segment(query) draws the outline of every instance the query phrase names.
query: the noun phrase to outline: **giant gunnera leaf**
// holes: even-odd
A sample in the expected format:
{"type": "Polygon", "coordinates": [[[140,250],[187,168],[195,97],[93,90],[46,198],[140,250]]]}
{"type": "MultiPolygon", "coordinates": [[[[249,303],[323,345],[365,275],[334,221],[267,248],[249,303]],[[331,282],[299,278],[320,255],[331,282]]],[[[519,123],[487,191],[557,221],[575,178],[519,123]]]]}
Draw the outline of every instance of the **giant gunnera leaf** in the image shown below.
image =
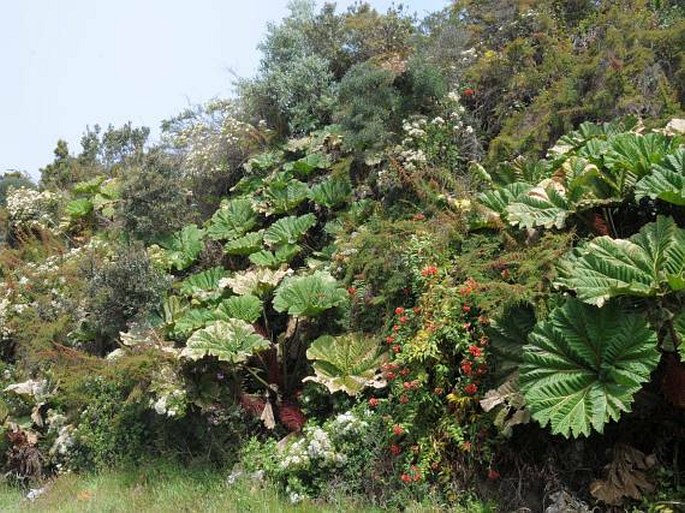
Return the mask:
{"type": "Polygon", "coordinates": [[[252,207],[251,200],[244,198],[240,198],[229,201],[217,210],[208,223],[207,233],[209,237],[215,240],[231,240],[243,236],[257,224],[257,216],[252,207]]]}
{"type": "Polygon", "coordinates": [[[569,437],[588,436],[592,430],[602,432],[605,424],[611,420],[618,420],[622,412],[630,411],[634,395],[649,378],[659,360],[656,335],[641,315],[626,311],[613,303],[599,309],[572,299],[553,311],[547,320],[538,323],[529,337],[529,344],[524,347],[519,383],[533,418],[543,426],[550,425],[553,433],[569,437]]]}
{"type": "Polygon", "coordinates": [[[230,319],[226,321],[220,320],[216,321],[204,328],[197,331],[191,335],[187,342],[186,347],[182,350],[181,355],[196,361],[206,356],[215,356],[221,361],[225,361],[234,364],[240,363],[245,361],[257,352],[268,348],[270,344],[268,340],[256,333],[253,326],[241,320],[235,319],[230,319]]]}
{"type": "Polygon", "coordinates": [[[159,244],[165,249],[164,259],[170,267],[173,267],[180,271],[190,266],[199,255],[204,247],[202,239],[204,235],[204,231],[200,229],[195,225],[188,225],[181,230],[173,234],[159,244]]]}
{"type": "Polygon", "coordinates": [[[317,316],[325,311],[340,305],[346,301],[347,293],[328,272],[318,271],[311,275],[286,278],[276,290],[273,302],[274,309],[279,312],[286,312],[290,315],[297,316],[307,316],[312,317],[317,316]]]}
{"type": "Polygon", "coordinates": [[[336,177],[332,177],[324,181],[313,186],[309,192],[308,197],[315,203],[328,208],[334,208],[346,202],[350,198],[352,191],[351,184],[347,178],[336,177]]]}
{"type": "Polygon", "coordinates": [[[645,225],[639,232],[628,239],[613,239],[607,236],[595,238],[577,250],[575,254],[565,259],[560,265],[560,276],[557,283],[575,291],[578,298],[588,303],[601,306],[612,297],[626,295],[649,297],[685,289],[685,231],[679,228],[672,218],[659,216],[655,222],[645,225]]]}
{"type": "Polygon", "coordinates": [[[291,216],[280,219],[267,228],[264,234],[264,241],[268,244],[274,245],[295,244],[299,241],[310,228],[316,224],[316,218],[312,213],[301,216],[291,216]]]}
{"type": "Polygon", "coordinates": [[[685,148],[680,148],[673,153],[667,156],[661,165],[655,166],[650,174],[646,176],[637,183],[635,189],[635,195],[637,200],[646,197],[657,199],[680,206],[685,206],[685,148]]]}
{"type": "Polygon", "coordinates": [[[327,335],[320,337],[313,342],[307,351],[307,358],[313,361],[312,367],[316,375],[307,377],[302,381],[312,381],[322,384],[332,393],[336,392],[341,390],[351,396],[356,395],[366,387],[382,388],[387,384],[377,371],[386,358],[385,354],[380,352],[379,344],[374,340],[359,334],[347,334],[339,337],[334,337],[327,335]]]}
{"type": "Polygon", "coordinates": [[[250,294],[239,296],[233,296],[221,302],[214,312],[215,318],[219,320],[239,319],[249,323],[253,323],[261,316],[263,308],[263,302],[257,297],[250,294]]]}

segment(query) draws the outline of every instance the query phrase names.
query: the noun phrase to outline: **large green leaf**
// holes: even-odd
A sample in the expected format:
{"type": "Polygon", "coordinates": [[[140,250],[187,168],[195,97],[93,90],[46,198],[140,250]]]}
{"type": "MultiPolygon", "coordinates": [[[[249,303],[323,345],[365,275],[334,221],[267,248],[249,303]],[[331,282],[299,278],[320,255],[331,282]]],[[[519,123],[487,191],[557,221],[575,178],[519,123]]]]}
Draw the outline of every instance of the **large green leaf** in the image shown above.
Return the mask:
{"type": "Polygon", "coordinates": [[[586,302],[600,306],[611,297],[623,295],[645,296],[653,296],[685,288],[685,231],[679,228],[672,219],[660,216],[656,222],[645,225],[639,232],[627,240],[611,238],[607,236],[596,238],[576,250],[576,254],[566,258],[560,265],[560,276],[557,283],[568,288],[575,290],[578,298],[586,302]]]}
{"type": "Polygon", "coordinates": [[[298,245],[294,244],[285,244],[280,246],[273,252],[265,250],[259,251],[254,253],[249,256],[249,261],[258,266],[263,266],[275,269],[281,267],[283,264],[288,263],[297,255],[298,255],[302,248],[298,245]]]}
{"type": "Polygon", "coordinates": [[[274,270],[267,268],[257,268],[241,272],[237,272],[230,278],[226,280],[227,286],[230,287],[235,294],[240,295],[252,294],[260,297],[277,286],[285,276],[292,272],[290,269],[280,269],[274,270]]]}
{"type": "Polygon", "coordinates": [[[216,319],[212,310],[202,307],[197,307],[186,310],[175,322],[171,331],[174,336],[186,337],[198,329],[204,327],[210,323],[215,321],[216,319]]]}
{"type": "Polygon", "coordinates": [[[94,205],[92,200],[87,198],[80,198],[69,201],[65,207],[65,212],[73,219],[77,219],[85,217],[92,213],[94,209],[94,205]]]}
{"type": "Polygon", "coordinates": [[[240,363],[245,361],[257,352],[269,348],[270,342],[256,332],[253,326],[243,321],[236,319],[216,321],[206,327],[195,332],[188,340],[186,346],[181,352],[181,356],[196,360],[209,356],[215,356],[221,361],[225,361],[234,364],[240,363]]]}
{"type": "Polygon", "coordinates": [[[674,153],[667,156],[662,165],[655,166],[651,174],[648,175],[638,182],[635,188],[635,195],[637,200],[645,197],[649,197],[653,199],[659,199],[680,206],[685,206],[685,148],[680,148],[674,153]]]}
{"type": "Polygon", "coordinates": [[[321,271],[310,275],[286,278],[276,290],[273,302],[274,309],[279,312],[285,312],[294,316],[316,316],[327,310],[343,304],[347,299],[347,293],[329,273],[321,271]]]}
{"type": "Polygon", "coordinates": [[[315,203],[328,208],[334,208],[348,201],[352,192],[351,184],[347,178],[332,177],[322,182],[313,186],[309,192],[309,198],[315,203]]]}
{"type": "Polygon", "coordinates": [[[312,213],[301,216],[290,216],[278,220],[266,229],[264,236],[264,241],[268,244],[275,245],[292,244],[296,244],[312,226],[316,225],[316,218],[312,213]]]}
{"type": "Polygon", "coordinates": [[[250,199],[240,198],[228,202],[217,210],[208,223],[207,233],[209,237],[215,240],[230,240],[235,239],[244,235],[256,225],[257,221],[257,214],[253,211],[250,199]]]}
{"type": "Polygon", "coordinates": [[[298,180],[291,179],[289,180],[279,180],[271,182],[263,194],[264,200],[267,205],[265,209],[268,214],[278,214],[289,213],[296,209],[308,196],[309,189],[306,184],[298,180]]]}
{"type": "Polygon", "coordinates": [[[178,289],[181,294],[192,297],[201,301],[207,301],[215,299],[222,293],[219,287],[219,281],[226,276],[226,271],[221,267],[214,267],[198,273],[193,274],[180,283],[178,289]]]}
{"type": "Polygon", "coordinates": [[[328,169],[331,164],[330,159],[325,154],[319,153],[311,153],[296,161],[287,163],[283,165],[283,169],[287,171],[294,171],[298,176],[307,177],[314,171],[318,169],[328,169]]]}
{"type": "Polygon", "coordinates": [[[656,348],[657,336],[642,316],[624,310],[613,304],[600,309],[572,299],[553,311],[548,319],[537,324],[524,350],[519,383],[533,417],[543,426],[550,424],[553,433],[569,437],[588,436],[593,429],[602,433],[605,424],[611,420],[618,420],[622,411],[630,411],[634,395],[649,378],[659,361],[659,353],[656,348]]]}
{"type": "Polygon", "coordinates": [[[199,255],[204,247],[202,239],[204,235],[204,231],[200,229],[195,225],[189,225],[162,241],[160,245],[165,249],[165,258],[171,267],[175,267],[179,271],[189,267],[199,255]]]}
{"type": "Polygon", "coordinates": [[[521,303],[507,308],[500,319],[493,321],[487,331],[490,341],[490,347],[496,358],[498,374],[503,376],[517,369],[522,361],[522,349],[526,342],[528,336],[534,327],[536,322],[534,307],[528,303],[521,303]]]}
{"type": "Polygon", "coordinates": [[[385,354],[380,352],[379,344],[374,340],[359,334],[348,334],[338,337],[334,337],[327,335],[320,337],[313,342],[307,351],[307,357],[313,361],[312,366],[316,376],[307,377],[302,381],[313,381],[324,385],[332,393],[342,391],[352,396],[356,395],[366,387],[380,388],[386,385],[378,370],[386,358],[385,354]]]}
{"type": "Polygon", "coordinates": [[[479,202],[493,212],[499,215],[505,214],[507,206],[515,201],[517,198],[526,193],[532,188],[531,184],[520,182],[516,182],[504,186],[492,189],[478,195],[479,202]]]}
{"type": "Polygon", "coordinates": [[[506,207],[507,217],[510,224],[524,228],[532,228],[540,226],[547,228],[563,228],[567,217],[575,211],[574,206],[567,200],[564,188],[560,185],[547,179],[545,183],[533,188],[526,193],[520,195],[515,201],[506,207]]]}
{"type": "Polygon", "coordinates": [[[249,255],[260,250],[263,244],[263,230],[256,232],[250,232],[243,236],[228,242],[224,245],[224,252],[231,255],[249,255]]]}
{"type": "Polygon", "coordinates": [[[249,294],[241,296],[234,296],[222,301],[214,312],[214,315],[217,320],[228,320],[232,318],[242,320],[246,322],[253,323],[261,316],[263,308],[263,302],[257,297],[249,294]]]}
{"type": "Polygon", "coordinates": [[[604,156],[604,163],[608,172],[603,173],[602,177],[606,183],[614,189],[616,196],[623,197],[631,190],[640,179],[649,174],[652,166],[660,164],[667,154],[673,152],[676,148],[676,141],[661,134],[653,133],[642,135],[635,133],[623,133],[609,139],[610,147],[604,156]]]}

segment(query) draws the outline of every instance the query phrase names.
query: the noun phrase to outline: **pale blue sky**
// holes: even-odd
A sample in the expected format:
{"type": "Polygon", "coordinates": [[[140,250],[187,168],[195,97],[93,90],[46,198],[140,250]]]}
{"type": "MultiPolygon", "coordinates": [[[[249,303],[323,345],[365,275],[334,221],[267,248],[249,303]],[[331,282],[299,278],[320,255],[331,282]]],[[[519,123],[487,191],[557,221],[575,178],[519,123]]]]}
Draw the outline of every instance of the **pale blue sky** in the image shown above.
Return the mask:
{"type": "MultiPolygon", "coordinates": [[[[24,170],[37,177],[39,168],[52,161],[55,144],[59,137],[67,140],[72,151],[78,150],[80,137],[87,125],[121,125],[127,121],[151,127],[155,136],[161,120],[168,118],[190,105],[231,94],[232,73],[251,77],[260,61],[256,46],[264,36],[267,22],[280,20],[286,13],[287,0],[0,0],[0,59],[2,74],[0,80],[0,172],[9,169],[24,170]]],[[[445,7],[450,0],[404,0],[404,5],[421,16],[445,7]]],[[[368,0],[376,9],[386,11],[392,0],[368,0]]],[[[354,0],[338,0],[339,10],[351,4],[354,0]]]]}

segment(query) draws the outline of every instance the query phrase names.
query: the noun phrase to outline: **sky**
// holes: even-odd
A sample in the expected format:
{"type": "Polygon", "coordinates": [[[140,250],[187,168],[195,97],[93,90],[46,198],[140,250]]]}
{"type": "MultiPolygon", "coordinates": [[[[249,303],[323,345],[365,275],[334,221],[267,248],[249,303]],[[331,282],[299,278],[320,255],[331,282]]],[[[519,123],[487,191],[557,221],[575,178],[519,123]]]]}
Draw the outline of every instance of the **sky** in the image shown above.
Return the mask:
{"type": "MultiPolygon", "coordinates": [[[[78,153],[80,138],[87,126],[119,126],[130,120],[135,126],[150,126],[153,139],[158,133],[159,123],[190,106],[213,98],[230,96],[236,76],[251,77],[259,65],[258,45],[265,35],[268,22],[277,22],[287,14],[287,0],[1,0],[0,21],[0,173],[6,170],[21,170],[38,179],[39,169],[53,160],[53,151],[59,138],[66,140],[72,153],[78,153]]],[[[421,17],[447,6],[450,0],[402,0],[404,6],[421,17]]],[[[378,11],[384,11],[392,4],[392,0],[367,0],[378,11]]],[[[337,0],[340,11],[355,0],[337,0]]]]}

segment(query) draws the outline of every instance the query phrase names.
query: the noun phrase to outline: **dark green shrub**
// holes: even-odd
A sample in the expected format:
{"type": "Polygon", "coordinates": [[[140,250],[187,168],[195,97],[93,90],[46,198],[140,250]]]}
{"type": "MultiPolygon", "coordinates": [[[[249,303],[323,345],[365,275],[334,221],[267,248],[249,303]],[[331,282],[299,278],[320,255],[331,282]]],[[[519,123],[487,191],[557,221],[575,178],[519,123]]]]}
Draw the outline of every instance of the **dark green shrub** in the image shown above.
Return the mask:
{"type": "Polygon", "coordinates": [[[157,308],[169,284],[165,276],[152,266],[143,248],[137,245],[121,246],[112,259],[104,262],[93,270],[89,282],[89,291],[87,303],[88,319],[96,337],[95,352],[101,352],[107,349],[110,341],[117,336],[120,331],[125,330],[128,322],[142,319],[157,308]]]}

